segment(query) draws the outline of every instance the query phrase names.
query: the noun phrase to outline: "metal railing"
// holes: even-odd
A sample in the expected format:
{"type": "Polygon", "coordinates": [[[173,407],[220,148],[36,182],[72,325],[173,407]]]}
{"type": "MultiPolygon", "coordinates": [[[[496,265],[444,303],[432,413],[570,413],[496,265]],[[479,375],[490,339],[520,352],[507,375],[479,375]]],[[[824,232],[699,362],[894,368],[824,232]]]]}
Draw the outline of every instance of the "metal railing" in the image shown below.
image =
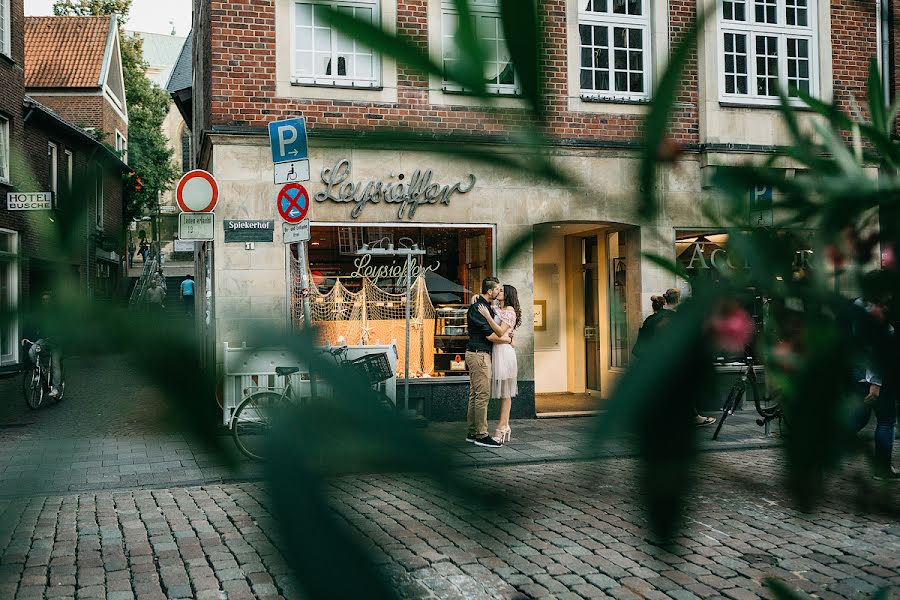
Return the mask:
{"type": "Polygon", "coordinates": [[[149,261],[145,262],[142,272],[132,291],[129,301],[129,307],[134,308],[139,307],[143,304],[144,296],[151,278],[152,274],[158,270],[158,255],[153,255],[149,261]]]}

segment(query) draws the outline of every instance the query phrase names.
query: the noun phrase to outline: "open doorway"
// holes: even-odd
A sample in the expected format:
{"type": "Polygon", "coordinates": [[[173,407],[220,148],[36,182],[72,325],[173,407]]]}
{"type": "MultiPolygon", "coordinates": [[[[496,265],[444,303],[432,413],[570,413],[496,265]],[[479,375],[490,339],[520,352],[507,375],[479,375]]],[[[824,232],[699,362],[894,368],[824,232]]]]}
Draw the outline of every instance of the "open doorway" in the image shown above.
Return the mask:
{"type": "Polygon", "coordinates": [[[639,303],[639,243],[636,228],[610,223],[554,223],[536,226],[536,240],[534,248],[535,348],[536,409],[539,417],[590,414],[601,411],[617,379],[627,366],[630,353],[632,324],[639,321],[640,314],[632,316],[628,309],[637,310],[639,303]]]}

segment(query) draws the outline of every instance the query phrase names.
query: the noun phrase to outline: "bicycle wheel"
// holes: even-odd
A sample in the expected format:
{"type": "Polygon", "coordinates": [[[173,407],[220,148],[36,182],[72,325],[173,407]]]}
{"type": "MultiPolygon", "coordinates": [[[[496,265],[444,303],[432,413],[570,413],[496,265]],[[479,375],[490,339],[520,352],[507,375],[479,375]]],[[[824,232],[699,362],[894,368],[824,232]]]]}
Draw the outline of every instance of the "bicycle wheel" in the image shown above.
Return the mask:
{"type": "Polygon", "coordinates": [[[722,413],[715,430],[712,439],[716,440],[727,417],[734,412],[735,409],[739,404],[744,392],[744,386],[743,382],[738,382],[733,385],[725,402],[722,409],[722,413]]]}
{"type": "Polygon", "coordinates": [[[26,403],[32,410],[38,409],[42,402],[43,398],[43,384],[40,370],[34,367],[30,367],[25,370],[23,381],[23,387],[26,403]]]}
{"type": "Polygon", "coordinates": [[[232,419],[232,436],[236,445],[241,452],[253,460],[263,460],[267,459],[266,448],[268,434],[271,430],[275,413],[283,404],[281,394],[266,391],[253,394],[247,397],[237,408],[232,419]]]}

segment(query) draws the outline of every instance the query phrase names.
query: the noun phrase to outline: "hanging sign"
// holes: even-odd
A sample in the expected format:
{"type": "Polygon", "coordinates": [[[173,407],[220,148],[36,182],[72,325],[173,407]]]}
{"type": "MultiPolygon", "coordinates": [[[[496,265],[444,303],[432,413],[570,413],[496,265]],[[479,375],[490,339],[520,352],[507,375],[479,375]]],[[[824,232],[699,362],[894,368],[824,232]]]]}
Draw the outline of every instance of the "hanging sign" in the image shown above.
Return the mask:
{"type": "Polygon", "coordinates": [[[300,184],[293,183],[285,185],[280,191],[277,197],[276,202],[279,213],[283,219],[289,223],[298,223],[305,218],[309,208],[309,195],[306,189],[300,184]]]}
{"type": "Polygon", "coordinates": [[[213,212],[218,200],[219,189],[215,178],[208,172],[199,169],[190,171],[183,176],[176,187],[176,202],[183,212],[213,212]]]}
{"type": "Polygon", "coordinates": [[[14,193],[7,193],[7,210],[53,210],[53,192],[16,192],[14,193]]]}
{"type": "Polygon", "coordinates": [[[274,236],[274,221],[270,220],[224,220],[224,242],[228,243],[235,242],[273,242],[274,236]]]}
{"type": "Polygon", "coordinates": [[[304,242],[309,241],[311,237],[310,221],[305,219],[298,224],[287,223],[283,223],[283,240],[285,244],[304,242]]]}

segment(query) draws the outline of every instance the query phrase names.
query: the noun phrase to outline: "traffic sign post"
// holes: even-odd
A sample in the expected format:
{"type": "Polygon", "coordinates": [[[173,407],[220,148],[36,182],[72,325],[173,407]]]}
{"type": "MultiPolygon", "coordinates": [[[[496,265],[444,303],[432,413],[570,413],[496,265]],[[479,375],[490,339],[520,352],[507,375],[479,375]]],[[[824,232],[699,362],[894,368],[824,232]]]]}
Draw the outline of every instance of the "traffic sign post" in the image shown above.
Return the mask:
{"type": "Polygon", "coordinates": [[[274,164],[274,183],[278,185],[296,182],[304,182],[310,180],[310,167],[308,158],[300,160],[274,164]]]}
{"type": "Polygon", "coordinates": [[[305,218],[309,208],[309,195],[306,189],[300,184],[286,184],[280,191],[276,199],[278,211],[282,218],[289,223],[298,223],[305,218]]]}
{"type": "Polygon", "coordinates": [[[300,117],[279,121],[273,121],[268,124],[273,163],[281,163],[295,161],[308,158],[308,150],[307,137],[304,117],[300,117]]]}
{"type": "Polygon", "coordinates": [[[286,223],[288,222],[283,223],[283,240],[285,244],[306,242],[310,240],[311,235],[310,220],[306,219],[296,224],[286,223]]]}
{"type": "Polygon", "coordinates": [[[208,172],[197,169],[188,172],[181,178],[176,188],[176,200],[179,207],[183,212],[213,212],[218,200],[219,190],[215,178],[208,172]]]}

